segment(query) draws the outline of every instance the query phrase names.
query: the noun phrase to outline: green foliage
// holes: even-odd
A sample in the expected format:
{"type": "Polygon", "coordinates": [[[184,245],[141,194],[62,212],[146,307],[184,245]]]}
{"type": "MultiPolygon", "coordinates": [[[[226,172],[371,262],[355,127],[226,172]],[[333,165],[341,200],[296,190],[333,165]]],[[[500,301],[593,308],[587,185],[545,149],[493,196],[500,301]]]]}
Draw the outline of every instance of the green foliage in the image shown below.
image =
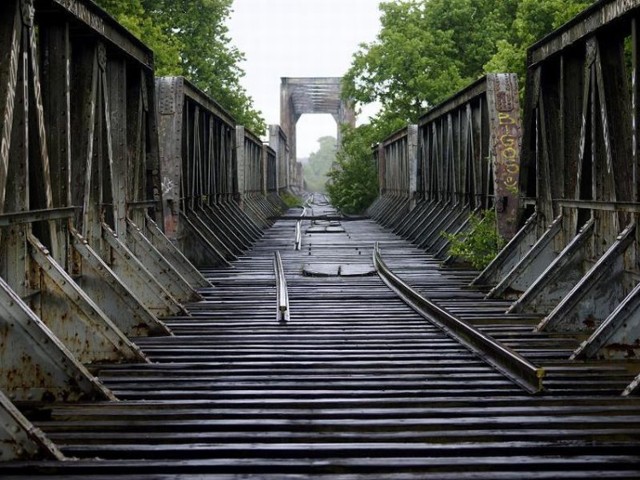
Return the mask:
{"type": "Polygon", "coordinates": [[[511,26],[520,0],[427,0],[425,4],[425,16],[427,20],[427,28],[437,31],[450,32],[455,48],[455,58],[458,63],[459,76],[463,79],[465,84],[469,83],[482,74],[483,66],[496,51],[496,42],[503,39],[511,39],[511,26]]]}
{"type": "Polygon", "coordinates": [[[371,147],[408,122],[416,122],[424,111],[451,95],[467,84],[488,72],[514,72],[520,74],[520,83],[524,86],[526,47],[572,17],[593,2],[589,0],[399,0],[380,3],[382,28],[374,42],[361,44],[353,57],[351,67],[343,78],[343,97],[355,101],[356,105],[377,102],[381,103],[381,110],[368,127],[349,130],[345,138],[347,145],[339,156],[338,167],[332,171],[329,192],[333,202],[349,209],[361,209],[367,202],[375,182],[362,182],[351,188],[345,179],[349,177],[352,181],[368,178],[371,161],[371,147]],[[355,169],[360,165],[364,170],[359,174],[355,169]]]}
{"type": "Polygon", "coordinates": [[[529,45],[566,21],[593,2],[590,0],[399,0],[380,4],[382,28],[375,41],[361,45],[354,55],[351,66],[343,79],[343,96],[361,104],[380,102],[383,110],[377,120],[382,122],[384,118],[401,118],[414,123],[425,110],[444,99],[487,72],[518,72],[523,86],[526,49],[529,45]]]}
{"type": "Polygon", "coordinates": [[[451,90],[450,85],[454,84],[454,89],[462,85],[456,64],[454,43],[448,31],[436,31],[426,28],[421,5],[411,2],[396,2],[380,4],[383,15],[381,19],[382,29],[376,42],[362,46],[354,56],[352,66],[344,78],[345,95],[363,103],[378,101],[382,103],[383,108],[391,112],[400,112],[408,118],[417,118],[427,105],[444,98],[451,90]]]}
{"type": "Polygon", "coordinates": [[[301,199],[294,195],[289,192],[281,192],[280,194],[280,198],[284,201],[288,208],[292,208],[301,207],[303,206],[303,203],[301,199]]]}
{"type": "MultiPolygon", "coordinates": [[[[378,173],[372,155],[372,146],[378,137],[389,135],[393,131],[385,130],[394,124],[374,122],[354,128],[346,125],[342,125],[342,148],[337,154],[337,160],[328,175],[330,180],[327,184],[327,190],[332,204],[341,211],[348,214],[355,214],[363,212],[375,199],[378,193],[378,173]]],[[[396,125],[403,122],[396,120],[396,125]]]]}
{"type": "Polygon", "coordinates": [[[96,0],[96,2],[111,14],[120,23],[136,36],[144,41],[154,52],[156,74],[160,76],[173,75],[182,75],[183,71],[180,62],[180,54],[182,45],[178,37],[167,33],[167,28],[156,19],[146,15],[142,0],[96,0]]]}
{"type": "Polygon", "coordinates": [[[240,125],[244,125],[258,135],[262,135],[267,128],[260,112],[254,110],[253,101],[240,84],[244,72],[239,65],[245,56],[231,42],[225,22],[231,12],[232,0],[98,0],[96,1],[126,27],[154,50],[157,75],[184,75],[228,110],[240,125]]]}
{"type": "Polygon", "coordinates": [[[455,234],[442,233],[443,237],[450,241],[449,254],[471,264],[475,268],[480,270],[485,268],[495,257],[504,245],[504,241],[497,231],[496,214],[494,210],[486,210],[480,215],[471,214],[469,218],[469,230],[455,234]]]}
{"type": "Polygon", "coordinates": [[[326,182],[329,180],[327,175],[336,160],[336,139],[331,136],[327,136],[317,139],[320,146],[318,151],[311,154],[308,163],[304,165],[304,177],[307,189],[308,191],[326,193],[326,182]]]}
{"type": "Polygon", "coordinates": [[[515,16],[511,28],[513,34],[510,39],[500,39],[497,44],[497,51],[484,66],[485,72],[512,72],[518,74],[521,85],[524,85],[526,70],[526,51],[528,47],[548,33],[557,28],[593,3],[595,0],[519,0],[515,16]]]}
{"type": "Polygon", "coordinates": [[[376,40],[368,44],[361,44],[359,50],[354,54],[352,64],[344,78],[343,95],[360,103],[381,102],[384,117],[396,117],[415,122],[426,109],[443,100],[482,74],[483,65],[495,54],[497,40],[511,38],[510,27],[519,0],[405,0],[393,2],[385,2],[380,5],[382,28],[376,40]]]}

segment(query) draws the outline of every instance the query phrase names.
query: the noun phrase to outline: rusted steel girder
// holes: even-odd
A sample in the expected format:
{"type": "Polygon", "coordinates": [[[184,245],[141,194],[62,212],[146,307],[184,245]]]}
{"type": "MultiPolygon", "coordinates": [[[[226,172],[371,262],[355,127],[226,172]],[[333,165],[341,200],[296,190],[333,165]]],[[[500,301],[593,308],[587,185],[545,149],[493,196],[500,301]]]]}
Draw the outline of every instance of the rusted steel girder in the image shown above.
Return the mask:
{"type": "Polygon", "coordinates": [[[535,215],[526,227],[529,233],[518,236],[519,241],[503,251],[492,265],[476,279],[476,284],[490,284],[503,277],[491,294],[509,292],[519,297],[510,310],[544,313],[539,329],[587,334],[591,337],[573,354],[573,358],[623,358],[640,354],[640,318],[637,314],[638,242],[640,238],[637,227],[640,202],[638,195],[638,152],[640,56],[638,29],[640,0],[605,0],[597,3],[529,48],[521,184],[529,211],[535,205],[535,215]],[[532,246],[532,231],[538,239],[532,246]]]}
{"type": "Polygon", "coordinates": [[[8,399],[0,390],[0,462],[28,458],[64,460],[65,456],[41,431],[33,426],[8,399]]]}
{"type": "Polygon", "coordinates": [[[292,154],[291,148],[291,144],[288,137],[283,129],[278,125],[269,125],[269,146],[274,150],[276,159],[276,188],[278,193],[283,192],[289,189],[290,181],[290,171],[289,166],[292,154]]]}
{"type": "Polygon", "coordinates": [[[263,226],[271,225],[269,218],[279,214],[280,209],[268,202],[262,191],[264,180],[263,176],[267,174],[264,163],[268,159],[264,158],[263,143],[256,135],[242,126],[236,126],[236,133],[237,177],[236,197],[240,208],[257,224],[263,226]]]}
{"type": "Polygon", "coordinates": [[[226,265],[250,246],[253,241],[261,235],[262,228],[270,224],[269,218],[280,211],[281,205],[276,206],[264,197],[263,189],[267,189],[267,178],[274,179],[275,172],[265,156],[264,145],[257,136],[242,126],[238,126],[233,118],[211,98],[182,77],[157,78],[161,162],[163,171],[164,231],[172,242],[179,247],[190,261],[199,266],[226,265]]]}
{"type": "Polygon", "coordinates": [[[382,223],[440,258],[446,258],[449,243],[441,232],[457,233],[468,229],[468,214],[493,207],[497,214],[499,232],[506,240],[516,235],[519,211],[519,183],[521,131],[517,79],[513,74],[492,74],[481,79],[430,110],[421,117],[417,126],[408,126],[388,138],[378,146],[374,153],[379,174],[380,196],[368,212],[382,223]]]}
{"type": "Polygon", "coordinates": [[[2,280],[2,308],[5,312],[0,321],[0,386],[13,399],[33,400],[113,398],[112,394],[85,370],[79,362],[148,361],[127,336],[171,333],[156,316],[182,312],[181,302],[200,298],[192,287],[199,286],[193,269],[157,228],[161,194],[151,51],[90,1],[12,0],[0,5],[0,48],[7,61],[0,64],[0,276],[2,280]]]}
{"type": "MultiPolygon", "coordinates": [[[[70,208],[70,129],[68,108],[56,111],[56,128],[50,128],[53,108],[68,107],[70,99],[69,57],[70,53],[68,23],[61,27],[36,25],[37,18],[33,2],[25,1],[5,3],[2,8],[2,49],[9,53],[10,61],[4,65],[0,93],[3,114],[2,121],[0,175],[0,212],[4,225],[0,247],[1,263],[0,272],[10,288],[34,310],[77,359],[87,362],[116,360],[145,361],[144,357],[102,310],[104,297],[92,297],[80,288],[70,267],[69,226],[75,210],[70,208]],[[42,85],[40,71],[44,65],[46,81],[42,85]],[[63,68],[63,73],[55,71],[56,64],[63,68]],[[53,83],[62,80],[54,93],[53,83]]],[[[32,379],[34,387],[38,387],[39,379],[32,379]]],[[[9,390],[10,380],[2,382],[9,390]]],[[[4,343],[12,341],[7,337],[0,340],[4,343]]]]}

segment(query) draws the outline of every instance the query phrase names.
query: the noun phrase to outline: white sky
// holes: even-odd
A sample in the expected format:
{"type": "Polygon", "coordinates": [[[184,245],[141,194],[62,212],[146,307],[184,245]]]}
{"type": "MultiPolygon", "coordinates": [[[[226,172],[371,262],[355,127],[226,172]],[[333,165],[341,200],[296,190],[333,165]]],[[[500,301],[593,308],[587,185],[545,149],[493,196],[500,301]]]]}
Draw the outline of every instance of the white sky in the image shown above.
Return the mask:
{"type": "MultiPolygon", "coordinates": [[[[268,124],[280,124],[280,77],[321,77],[342,76],[349,68],[352,56],[360,43],[374,40],[380,28],[378,4],[381,0],[234,0],[233,7],[234,11],[228,24],[233,42],[246,55],[246,62],[241,65],[247,75],[241,82],[254,101],[255,107],[261,111],[268,124]]],[[[330,115],[307,115],[302,116],[297,125],[297,157],[305,157],[318,149],[317,138],[327,135],[336,136],[336,123],[330,115]]],[[[365,109],[359,121],[365,121],[373,110],[365,109]]]]}

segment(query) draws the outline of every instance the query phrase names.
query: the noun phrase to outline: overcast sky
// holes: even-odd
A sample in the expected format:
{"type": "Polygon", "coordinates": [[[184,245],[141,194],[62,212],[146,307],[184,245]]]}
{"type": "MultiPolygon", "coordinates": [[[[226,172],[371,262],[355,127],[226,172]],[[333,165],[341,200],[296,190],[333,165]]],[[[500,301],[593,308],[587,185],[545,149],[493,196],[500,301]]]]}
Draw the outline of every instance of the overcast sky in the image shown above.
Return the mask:
{"type": "MultiPolygon", "coordinates": [[[[242,83],[254,100],[255,107],[262,112],[268,124],[280,124],[280,77],[307,77],[342,76],[350,66],[352,56],[360,43],[373,41],[380,28],[378,5],[381,0],[234,0],[233,7],[234,11],[228,25],[233,42],[246,56],[246,61],[242,66],[246,73],[242,83]]],[[[317,138],[326,135],[336,135],[336,123],[330,115],[307,115],[302,116],[298,123],[298,157],[305,157],[318,149],[317,138]]]]}

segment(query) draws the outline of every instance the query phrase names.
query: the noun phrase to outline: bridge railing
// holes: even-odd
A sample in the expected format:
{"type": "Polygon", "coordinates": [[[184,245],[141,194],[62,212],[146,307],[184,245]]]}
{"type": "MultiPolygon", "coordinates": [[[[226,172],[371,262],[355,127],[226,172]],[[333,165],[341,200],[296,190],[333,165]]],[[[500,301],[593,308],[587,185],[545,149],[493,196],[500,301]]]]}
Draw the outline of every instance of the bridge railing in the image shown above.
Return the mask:
{"type": "Polygon", "coordinates": [[[416,125],[410,125],[396,132],[374,148],[374,156],[378,171],[379,195],[378,200],[368,209],[371,215],[385,225],[394,225],[400,218],[404,216],[414,207],[417,194],[416,188],[417,168],[417,129],[416,125]]]}
{"type": "Polygon", "coordinates": [[[446,256],[448,242],[441,232],[456,233],[466,228],[470,212],[495,208],[500,232],[504,238],[511,238],[517,230],[517,215],[519,203],[519,158],[521,133],[517,78],[510,74],[493,74],[484,77],[427,112],[415,126],[409,126],[382,142],[375,152],[379,172],[380,196],[369,211],[371,215],[400,234],[436,255],[446,256]]]}
{"type": "Polygon", "coordinates": [[[245,127],[237,125],[234,119],[210,97],[182,77],[157,78],[160,142],[164,195],[164,228],[167,235],[180,249],[192,263],[201,267],[227,264],[250,246],[261,233],[262,228],[270,223],[269,218],[278,212],[282,206],[274,201],[267,202],[262,195],[263,175],[274,175],[263,171],[264,154],[262,141],[245,127]]]}
{"type": "MultiPolygon", "coordinates": [[[[182,252],[188,253],[193,261],[224,262],[262,233],[260,227],[240,207],[258,211],[263,219],[283,206],[276,200],[264,201],[262,188],[278,190],[268,182],[275,180],[276,167],[257,136],[236,128],[235,121],[187,82],[159,83],[163,94],[157,96],[151,51],[92,2],[81,0],[8,0],[0,3],[0,50],[8,61],[0,63],[0,324],[0,391],[0,415],[19,429],[25,424],[6,405],[8,401],[38,401],[116,398],[83,365],[96,362],[148,362],[130,337],[172,334],[160,318],[189,312],[182,305],[201,298],[195,288],[211,286],[182,252]],[[240,133],[248,155],[237,158],[236,135],[240,133]],[[244,183],[237,182],[242,170],[244,183]]],[[[22,437],[39,441],[27,427],[22,437]]],[[[0,439],[14,435],[0,426],[0,439]]],[[[0,459],[8,458],[1,441],[0,459]]]]}
{"type": "Polygon", "coordinates": [[[277,180],[277,169],[276,165],[277,159],[275,150],[265,143],[263,149],[263,154],[265,159],[264,170],[265,168],[264,181],[265,181],[264,190],[265,194],[271,197],[278,195],[277,180]]]}
{"type": "Polygon", "coordinates": [[[171,334],[159,317],[186,312],[181,304],[200,298],[194,288],[208,283],[174,248],[159,228],[162,194],[159,163],[152,52],[92,2],[52,0],[7,0],[0,5],[0,49],[7,60],[0,65],[0,315],[0,388],[10,399],[35,401],[115,398],[112,393],[87,371],[83,363],[119,361],[136,362],[148,361],[129,337],[171,334]]]}
{"type": "Polygon", "coordinates": [[[290,188],[291,163],[290,152],[287,136],[279,125],[269,125],[269,146],[275,151],[276,159],[276,170],[277,188],[279,193],[287,192],[290,188]]]}
{"type": "Polygon", "coordinates": [[[586,334],[591,337],[573,355],[577,358],[622,358],[640,354],[640,297],[638,293],[638,216],[640,209],[638,196],[639,60],[639,41],[640,1],[606,0],[597,3],[559,29],[529,48],[521,184],[528,213],[535,212],[518,238],[476,279],[475,284],[494,285],[490,297],[516,296],[510,311],[535,313],[545,315],[538,329],[586,334]]]}
{"type": "Polygon", "coordinates": [[[237,126],[236,153],[238,160],[238,181],[239,199],[242,210],[257,224],[263,227],[271,224],[270,218],[279,214],[283,208],[281,202],[275,198],[266,196],[262,191],[264,182],[263,175],[267,175],[264,163],[267,162],[262,141],[254,134],[243,127],[237,126]]]}

